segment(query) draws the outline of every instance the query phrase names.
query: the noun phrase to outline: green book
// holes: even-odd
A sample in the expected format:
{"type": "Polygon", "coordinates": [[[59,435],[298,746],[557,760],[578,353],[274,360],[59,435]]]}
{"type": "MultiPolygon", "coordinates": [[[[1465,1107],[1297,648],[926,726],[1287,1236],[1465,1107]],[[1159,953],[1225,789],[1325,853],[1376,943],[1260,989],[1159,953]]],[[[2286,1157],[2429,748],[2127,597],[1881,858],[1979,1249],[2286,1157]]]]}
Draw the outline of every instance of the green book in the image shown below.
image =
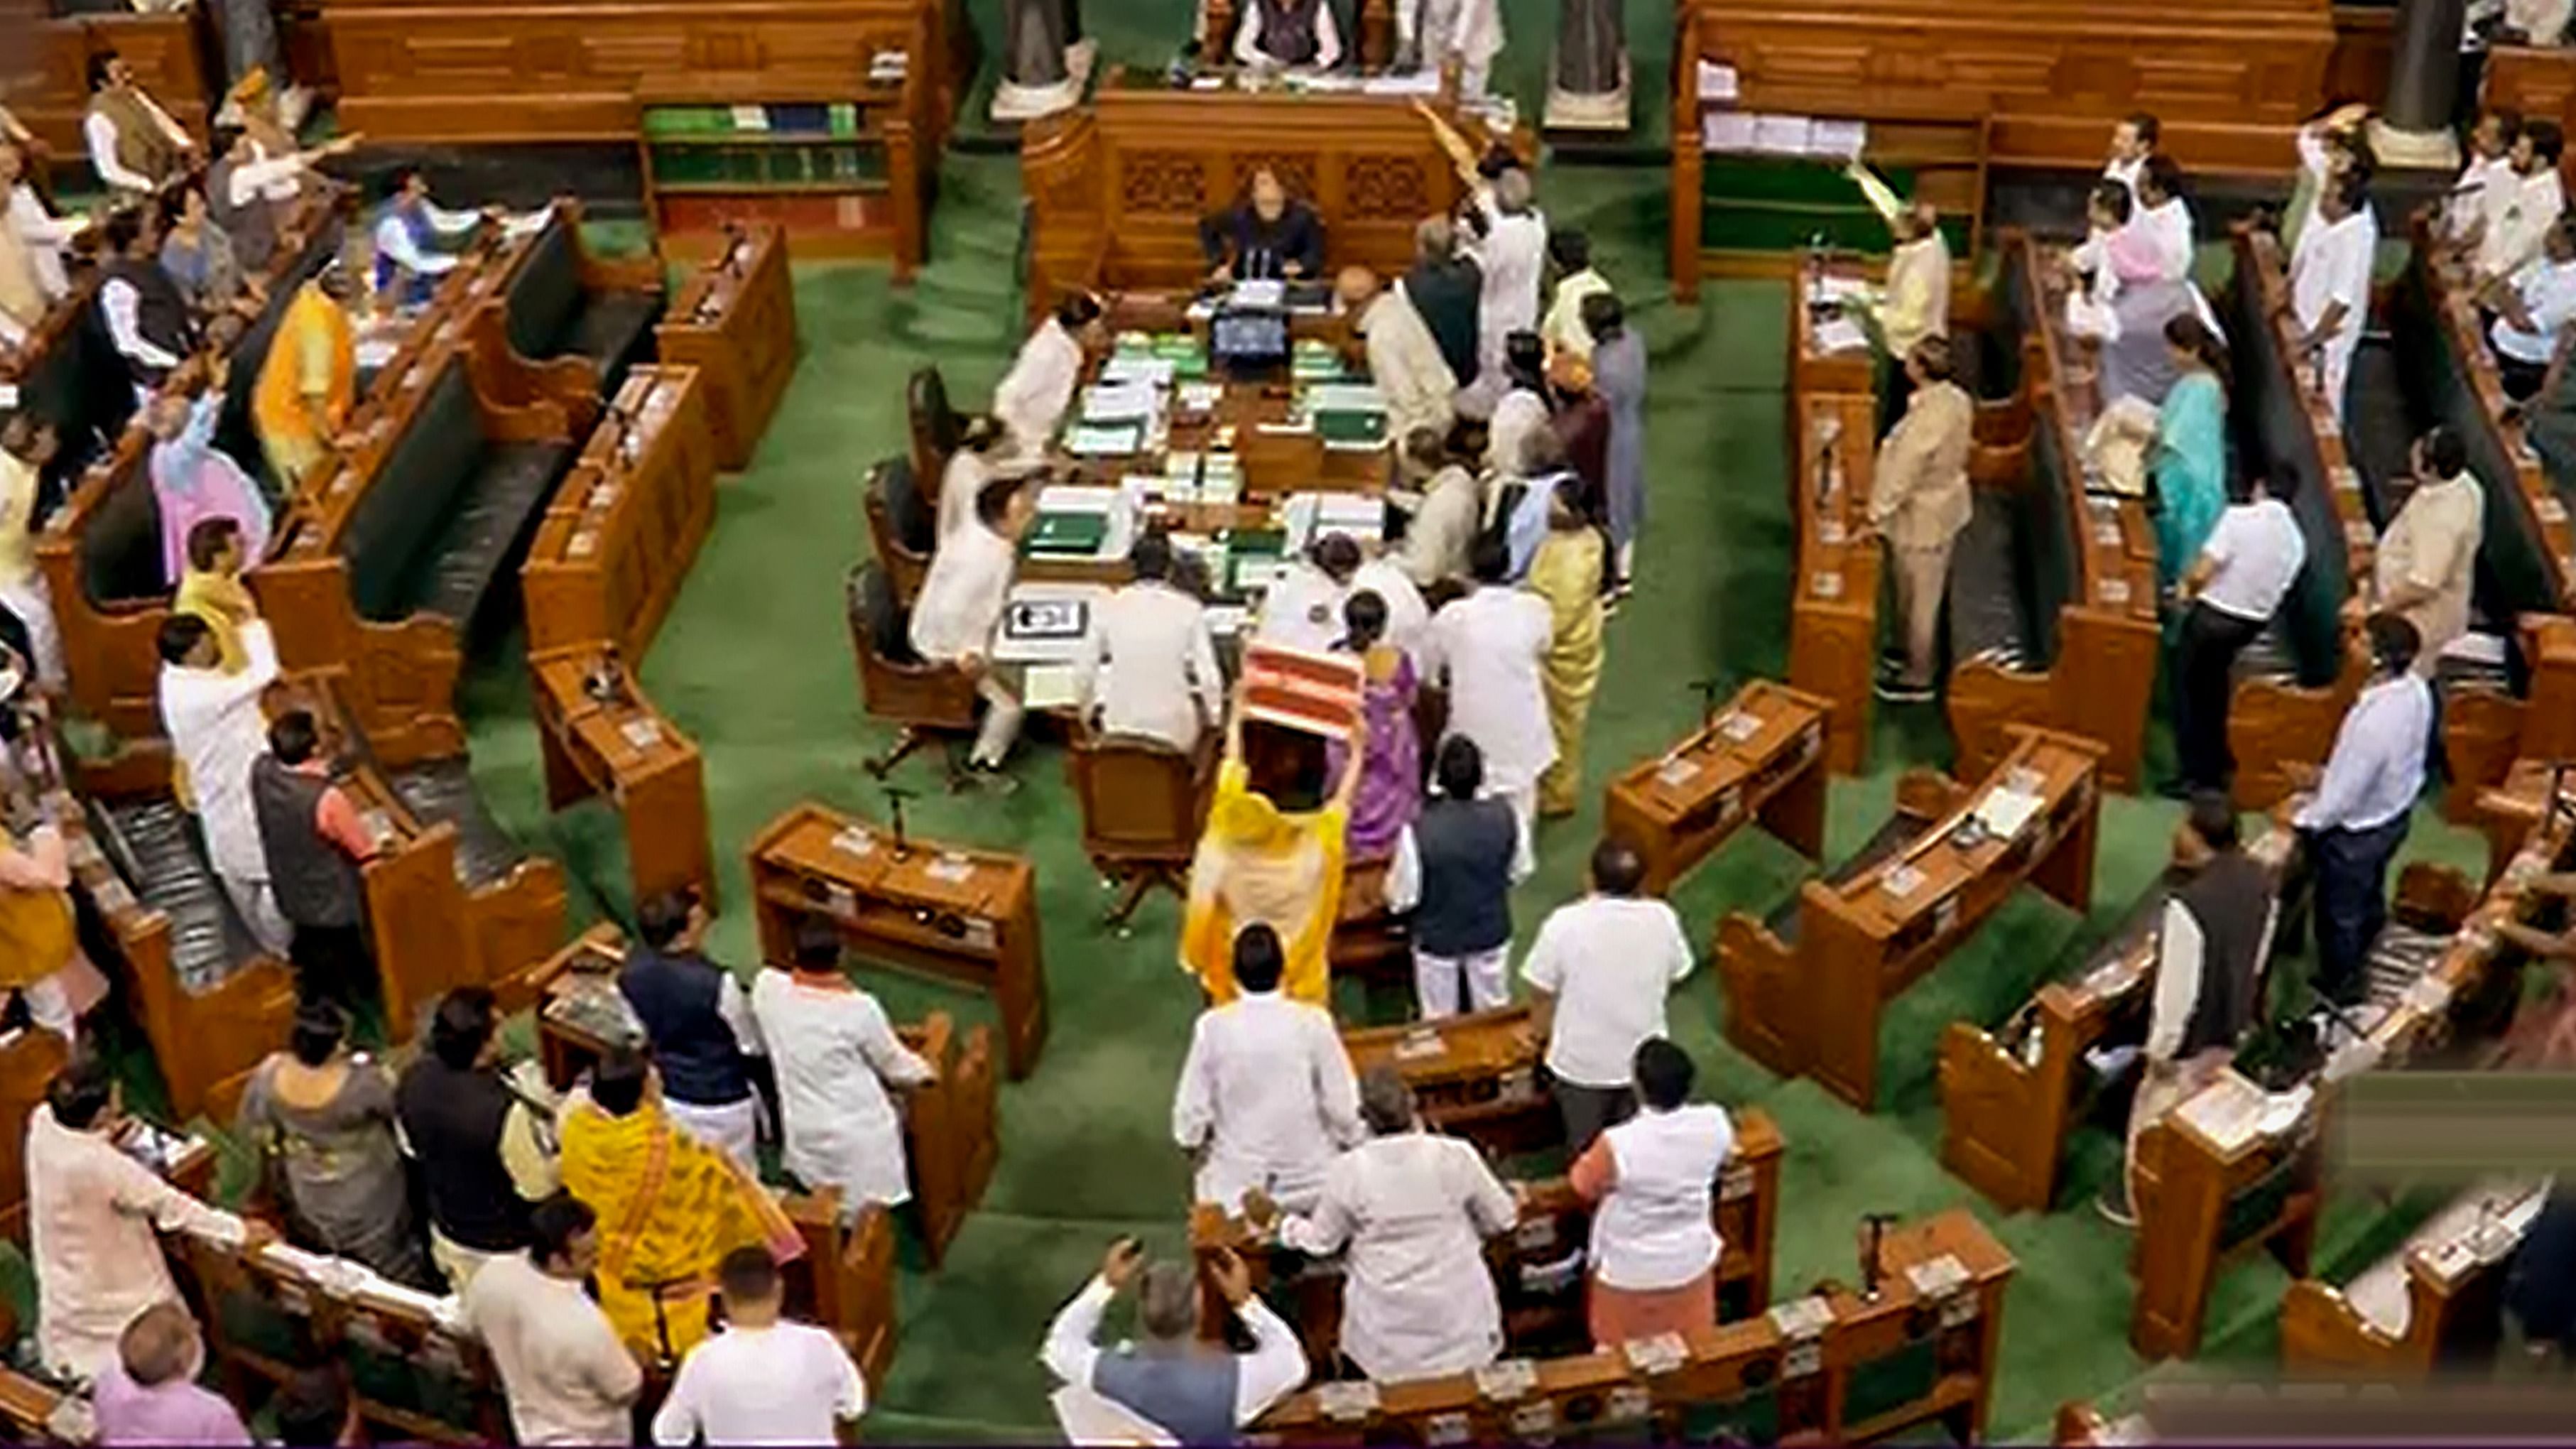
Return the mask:
{"type": "Polygon", "coordinates": [[[1094,512],[1042,513],[1035,519],[1027,536],[1027,551],[1033,554],[1088,556],[1097,554],[1106,536],[1110,520],[1106,514],[1094,512]]]}
{"type": "Polygon", "coordinates": [[[1317,413],[1313,420],[1315,430],[1326,445],[1373,446],[1386,440],[1387,416],[1383,411],[1325,410],[1317,413]]]}

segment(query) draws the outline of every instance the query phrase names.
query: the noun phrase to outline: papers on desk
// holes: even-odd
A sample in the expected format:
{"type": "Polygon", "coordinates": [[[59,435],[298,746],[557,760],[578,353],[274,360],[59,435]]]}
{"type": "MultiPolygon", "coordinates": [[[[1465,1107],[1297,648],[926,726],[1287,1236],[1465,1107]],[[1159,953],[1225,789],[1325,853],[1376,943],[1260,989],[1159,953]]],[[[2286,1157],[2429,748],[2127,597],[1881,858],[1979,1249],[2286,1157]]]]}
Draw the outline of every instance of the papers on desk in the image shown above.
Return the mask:
{"type": "Polygon", "coordinates": [[[1108,388],[1136,384],[1159,388],[1173,385],[1177,366],[1173,359],[1145,353],[1122,353],[1103,363],[1097,388],[1108,388]]]}
{"type": "Polygon", "coordinates": [[[1143,428],[1134,422],[1109,426],[1077,425],[1066,432],[1062,445],[1066,452],[1078,457],[1108,457],[1133,456],[1141,450],[1143,428]]]}
{"type": "MultiPolygon", "coordinates": [[[[1866,149],[1867,123],[1849,120],[1818,119],[1805,116],[1721,110],[1707,113],[1702,122],[1703,148],[1706,152],[1779,156],[1838,163],[1855,159],[1866,149]]],[[[1711,68],[1703,61],[1703,79],[1711,68]]]]}
{"type": "Polygon", "coordinates": [[[1701,58],[1696,67],[1696,95],[1700,100],[1731,102],[1737,99],[1740,91],[1738,72],[1731,66],[1701,58]]]}
{"type": "Polygon", "coordinates": [[[1235,283],[1230,294],[1230,305],[1237,308],[1258,309],[1277,309],[1285,306],[1285,283],[1275,279],[1247,279],[1235,283]]]}
{"type": "Polygon", "coordinates": [[[1282,511],[1288,552],[1302,552],[1317,538],[1337,532],[1345,534],[1362,543],[1372,543],[1383,537],[1384,502],[1370,495],[1302,493],[1289,497],[1282,511]]]}
{"type": "MultiPolygon", "coordinates": [[[[1098,382],[1083,391],[1081,422],[1088,427],[1131,423],[1142,425],[1160,410],[1162,393],[1151,381],[1098,382]]],[[[1160,363],[1167,372],[1171,364],[1160,363]]]]}
{"type": "Polygon", "coordinates": [[[2045,798],[2037,793],[1999,786],[1988,792],[1973,816],[1994,838],[2011,841],[2045,805],[2045,798]]]}
{"type": "Polygon", "coordinates": [[[1023,705],[1030,710],[1078,710],[1081,704],[1078,666],[1069,663],[1031,665],[1024,669],[1021,692],[1023,705]]]}
{"type": "Polygon", "coordinates": [[[1356,88],[1363,94],[1375,96],[1437,96],[1440,86],[1440,73],[1432,67],[1424,67],[1413,71],[1379,74],[1363,77],[1356,88]]]}
{"type": "Polygon", "coordinates": [[[1388,408],[1384,395],[1373,382],[1310,382],[1301,393],[1306,410],[1313,415],[1328,412],[1366,412],[1383,413],[1388,408]]]}

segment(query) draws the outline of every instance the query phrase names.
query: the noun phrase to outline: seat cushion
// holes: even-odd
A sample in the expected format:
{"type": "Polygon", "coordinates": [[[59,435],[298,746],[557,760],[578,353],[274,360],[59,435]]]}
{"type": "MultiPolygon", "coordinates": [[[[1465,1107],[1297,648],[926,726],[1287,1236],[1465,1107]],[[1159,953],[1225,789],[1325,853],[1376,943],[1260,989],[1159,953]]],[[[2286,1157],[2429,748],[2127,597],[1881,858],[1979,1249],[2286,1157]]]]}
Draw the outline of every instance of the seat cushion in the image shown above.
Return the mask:
{"type": "Polygon", "coordinates": [[[937,516],[907,456],[890,458],[879,468],[877,480],[886,508],[886,515],[893,527],[902,552],[927,557],[936,548],[937,516]]]}
{"type": "Polygon", "coordinates": [[[504,295],[506,328],[509,344],[522,356],[536,361],[557,355],[582,306],[578,255],[570,226],[559,216],[549,216],[531,242],[504,295]]]}
{"type": "Polygon", "coordinates": [[[170,922],[173,963],[181,985],[193,994],[214,988],[259,954],[258,946],[212,870],[193,816],[165,794],[93,809],[92,821],[110,860],[142,903],[166,916],[170,922]]]}
{"type": "Polygon", "coordinates": [[[461,630],[471,627],[505,569],[515,561],[573,456],[568,444],[543,441],[504,443],[485,449],[453,508],[440,523],[432,547],[416,553],[401,594],[408,606],[402,612],[432,612],[454,622],[461,630]]]}
{"type": "Polygon", "coordinates": [[[2233,666],[2232,677],[2238,681],[2261,679],[2296,680],[2300,675],[2299,663],[2290,646],[2280,613],[2276,613],[2254,640],[2240,652],[2233,666]]]}
{"type": "Polygon", "coordinates": [[[486,444],[478,409],[461,355],[444,366],[350,514],[339,547],[348,564],[353,603],[362,617],[383,622],[402,619],[419,606],[424,577],[437,557],[435,550],[461,500],[485,466],[486,444]]]}
{"type": "Polygon", "coordinates": [[[653,329],[662,314],[664,298],[660,292],[608,291],[587,294],[563,335],[556,342],[555,356],[578,356],[593,362],[600,370],[602,395],[613,397],[631,366],[650,359],[654,341],[653,329]]]}
{"type": "Polygon", "coordinates": [[[415,764],[392,773],[389,782],[405,805],[425,824],[449,823],[457,828],[459,841],[455,867],[459,878],[470,890],[498,883],[527,858],[528,852],[489,812],[474,781],[467,757],[458,756],[415,764]]]}
{"type": "Polygon", "coordinates": [[[1969,523],[1956,538],[1949,582],[1948,636],[1953,666],[1984,658],[2009,669],[2043,668],[2022,589],[2013,502],[2008,496],[1980,490],[1969,523]]]}

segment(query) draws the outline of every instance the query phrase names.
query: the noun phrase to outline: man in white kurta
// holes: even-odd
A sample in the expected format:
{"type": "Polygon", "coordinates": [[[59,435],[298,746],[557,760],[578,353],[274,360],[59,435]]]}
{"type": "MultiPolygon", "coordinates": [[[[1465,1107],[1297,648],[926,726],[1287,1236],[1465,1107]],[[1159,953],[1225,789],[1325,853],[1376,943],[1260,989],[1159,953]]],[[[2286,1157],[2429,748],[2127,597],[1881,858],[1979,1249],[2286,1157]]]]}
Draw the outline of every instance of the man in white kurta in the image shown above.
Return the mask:
{"type": "Polygon", "coordinates": [[[69,1091],[48,1091],[82,1127],[66,1125],[51,1102],[35,1107],[26,1126],[27,1210],[39,1301],[38,1344],[45,1366],[68,1378],[90,1379],[115,1358],[121,1331],[140,1310],[178,1296],[155,1230],[198,1233],[234,1245],[246,1240],[244,1222],[177,1189],[117,1146],[111,1136],[120,1123],[104,1068],[73,1067],[64,1076],[78,1083],[69,1091]]]}
{"type": "Polygon", "coordinates": [[[1033,457],[1042,453],[1055,434],[1076,393],[1085,365],[1086,349],[1099,338],[1102,312],[1097,299],[1078,293],[1061,303],[1053,314],[1030,335],[996,390],[991,411],[1007,432],[1010,445],[1020,457],[1033,457]]]}
{"type": "Polygon", "coordinates": [[[1294,1212],[1313,1208],[1335,1154],[1363,1138],[1356,1083],[1333,1017],[1321,1007],[1290,1000],[1278,990],[1283,961],[1275,933],[1255,925],[1237,939],[1234,966],[1241,993],[1233,1002],[1206,1009],[1196,1022],[1173,1105],[1173,1138],[1196,1158],[1195,1199],[1236,1211],[1252,1188],[1294,1212]]]}
{"type": "Polygon", "coordinates": [[[1535,332],[1540,314],[1540,291],[1544,273],[1547,230],[1544,214],[1535,206],[1529,173],[1514,167],[1489,183],[1478,183],[1472,194],[1473,203],[1485,220],[1487,229],[1465,249],[1481,269],[1483,282],[1479,314],[1479,377],[1502,379],[1506,340],[1515,332],[1535,332]]]}
{"type": "Polygon", "coordinates": [[[2115,123],[2102,176],[2130,191],[2134,203],[2138,179],[2160,139],[2160,123],[2152,113],[2138,112],[2115,123]]]}
{"type": "Polygon", "coordinates": [[[158,683],[159,713],[203,830],[211,866],[239,914],[263,946],[282,955],[289,933],[270,896],[268,867],[251,797],[251,766],[269,749],[260,695],[279,675],[279,662],[269,624],[256,618],[237,626],[246,661],[241,671],[228,673],[221,667],[219,647],[202,618],[175,614],[162,625],[157,641],[164,661],[158,683]]]}
{"type": "Polygon", "coordinates": [[[1465,736],[1475,742],[1483,758],[1488,792],[1510,799],[1526,830],[1535,813],[1537,780],[1556,759],[1556,745],[1546,706],[1541,670],[1552,636],[1552,613],[1543,597],[1506,584],[1510,556],[1498,539],[1479,542],[1475,555],[1476,587],[1435,614],[1425,637],[1420,670],[1425,683],[1445,681],[1449,704],[1446,736],[1465,736]]]}
{"type": "Polygon", "coordinates": [[[1454,398],[1459,386],[1431,333],[1399,282],[1380,291],[1374,274],[1355,266],[1340,273],[1337,289],[1356,333],[1364,340],[1366,359],[1372,381],[1385,402],[1388,434],[1400,439],[1423,427],[1446,433],[1454,419],[1454,398]]]}
{"type": "Polygon", "coordinates": [[[762,969],[751,991],[751,1012],[776,1074],[783,1125],[782,1165],[809,1188],[839,1188],[847,1214],[864,1203],[897,1204],[910,1200],[902,1122],[889,1089],[919,1088],[935,1079],[933,1066],[901,1042],[880,1003],[842,974],[838,941],[828,935],[797,942],[796,970],[762,969]]]}
{"type": "Polygon", "coordinates": [[[1290,559],[1277,579],[1265,591],[1252,633],[1257,640],[1315,652],[1327,652],[1344,635],[1343,608],[1361,561],[1361,552],[1355,540],[1338,531],[1316,540],[1304,555],[1290,559]]]}
{"type": "Polygon", "coordinates": [[[1399,556],[1404,570],[1419,588],[1427,588],[1446,580],[1466,578],[1472,545],[1481,525],[1483,508],[1482,490],[1474,473],[1464,465],[1448,459],[1444,439],[1432,438],[1407,445],[1416,467],[1429,470],[1422,499],[1407,529],[1399,556]]]}
{"type": "Polygon", "coordinates": [[[2342,416],[2351,361],[2368,318],[2369,290],[2378,237],[2376,221],[2360,184],[2349,179],[2329,185],[2319,197],[2315,216],[2299,234],[2290,269],[2293,314],[2302,332],[2301,352],[2318,357],[2324,395],[2342,416]]]}
{"type": "Polygon", "coordinates": [[[923,660],[955,665],[970,674],[987,707],[970,758],[970,767],[988,773],[997,771],[1019,733],[1025,710],[1016,687],[997,673],[991,655],[1016,574],[1018,540],[1034,515],[1034,487],[997,479],[977,498],[976,521],[936,548],[910,619],[909,641],[923,660]]]}
{"type": "Polygon", "coordinates": [[[1186,753],[1196,746],[1204,727],[1224,717],[1225,685],[1202,602],[1168,583],[1172,550],[1161,533],[1147,533],[1133,545],[1130,561],[1137,579],[1102,599],[1090,611],[1089,632],[1077,661],[1077,692],[1086,714],[1106,733],[1150,736],[1186,753]]]}
{"type": "Polygon", "coordinates": [[[2512,175],[2485,189],[2486,214],[2475,266],[2479,284],[2510,278],[2540,253],[2545,235],[2564,211],[2564,193],[2558,167],[2564,135],[2554,122],[2535,120],[2527,122],[2508,154],[2512,175]]]}
{"type": "Polygon", "coordinates": [[[1417,58],[1422,68],[1438,71],[1453,60],[1459,67],[1459,98],[1465,102],[1483,98],[1487,91],[1492,61],[1506,42],[1498,0],[1400,0],[1395,10],[1399,57],[1417,58]]]}
{"type": "Polygon", "coordinates": [[[2481,241],[2492,201],[2519,182],[2509,155],[2521,129],[2518,117],[2511,120],[2495,109],[2483,110],[2469,137],[2469,156],[2449,195],[2442,201],[2444,233],[2454,242],[2472,246],[2481,241]]]}
{"type": "Polygon", "coordinates": [[[1314,1255],[1347,1254],[1340,1347],[1372,1381],[1386,1383],[1469,1371],[1495,1361],[1503,1345],[1498,1298],[1482,1241],[1512,1231],[1518,1204],[1474,1146],[1461,1139],[1420,1131],[1411,1093],[1393,1065],[1374,1066],[1362,1090],[1362,1113],[1374,1136],[1334,1160],[1313,1213],[1283,1219],[1278,1235],[1285,1246],[1314,1255]]]}
{"type": "Polygon", "coordinates": [[[1348,594],[1375,593],[1387,608],[1386,641],[1404,652],[1420,667],[1423,646],[1431,618],[1429,606],[1395,554],[1381,554],[1361,565],[1351,578],[1348,594]]]}

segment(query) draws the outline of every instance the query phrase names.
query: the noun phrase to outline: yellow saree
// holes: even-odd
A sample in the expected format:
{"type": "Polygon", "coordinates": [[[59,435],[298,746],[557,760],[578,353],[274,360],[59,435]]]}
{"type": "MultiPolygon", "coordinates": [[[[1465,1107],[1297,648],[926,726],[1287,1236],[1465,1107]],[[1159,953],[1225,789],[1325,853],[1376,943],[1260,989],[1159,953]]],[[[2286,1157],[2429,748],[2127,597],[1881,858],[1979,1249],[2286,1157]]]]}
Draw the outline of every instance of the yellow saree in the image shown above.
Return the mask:
{"type": "Polygon", "coordinates": [[[624,1118],[613,1116],[583,1097],[568,1107],[560,1127],[563,1186],[597,1214],[600,1250],[596,1279],[601,1307],[627,1346],[646,1362],[676,1361],[706,1337],[715,1271],[724,1256],[737,1247],[761,1243],[782,1263],[802,1254],[802,1239],[772,1194],[727,1154],[675,1127],[657,1103],[649,1102],[624,1118]]]}
{"type": "Polygon", "coordinates": [[[329,461],[329,431],[346,419],[354,400],[356,368],[354,331],[347,312],[325,292],[319,279],[307,282],[290,301],[255,384],[252,409],[256,432],[280,486],[291,493],[300,490],[329,461]],[[324,426],[317,428],[307,398],[319,398],[324,426]]]}
{"type": "Polygon", "coordinates": [[[1527,578],[1530,586],[1548,602],[1552,616],[1551,646],[1543,662],[1542,686],[1556,748],[1556,761],[1541,777],[1538,800],[1541,815],[1570,815],[1577,807],[1585,726],[1603,665],[1603,609],[1600,595],[1605,547],[1598,529],[1553,529],[1536,552],[1527,578]]]}
{"type": "Polygon", "coordinates": [[[1231,961],[1235,939],[1241,928],[1257,922],[1269,924],[1279,935],[1286,957],[1282,991],[1292,999],[1322,1005],[1329,995],[1328,951],[1344,880],[1346,807],[1337,803],[1307,814],[1285,814],[1251,787],[1248,768],[1231,759],[1221,767],[1206,825],[1193,862],[1180,947],[1180,966],[1199,977],[1213,1002],[1223,1004],[1237,996],[1231,961]]]}

